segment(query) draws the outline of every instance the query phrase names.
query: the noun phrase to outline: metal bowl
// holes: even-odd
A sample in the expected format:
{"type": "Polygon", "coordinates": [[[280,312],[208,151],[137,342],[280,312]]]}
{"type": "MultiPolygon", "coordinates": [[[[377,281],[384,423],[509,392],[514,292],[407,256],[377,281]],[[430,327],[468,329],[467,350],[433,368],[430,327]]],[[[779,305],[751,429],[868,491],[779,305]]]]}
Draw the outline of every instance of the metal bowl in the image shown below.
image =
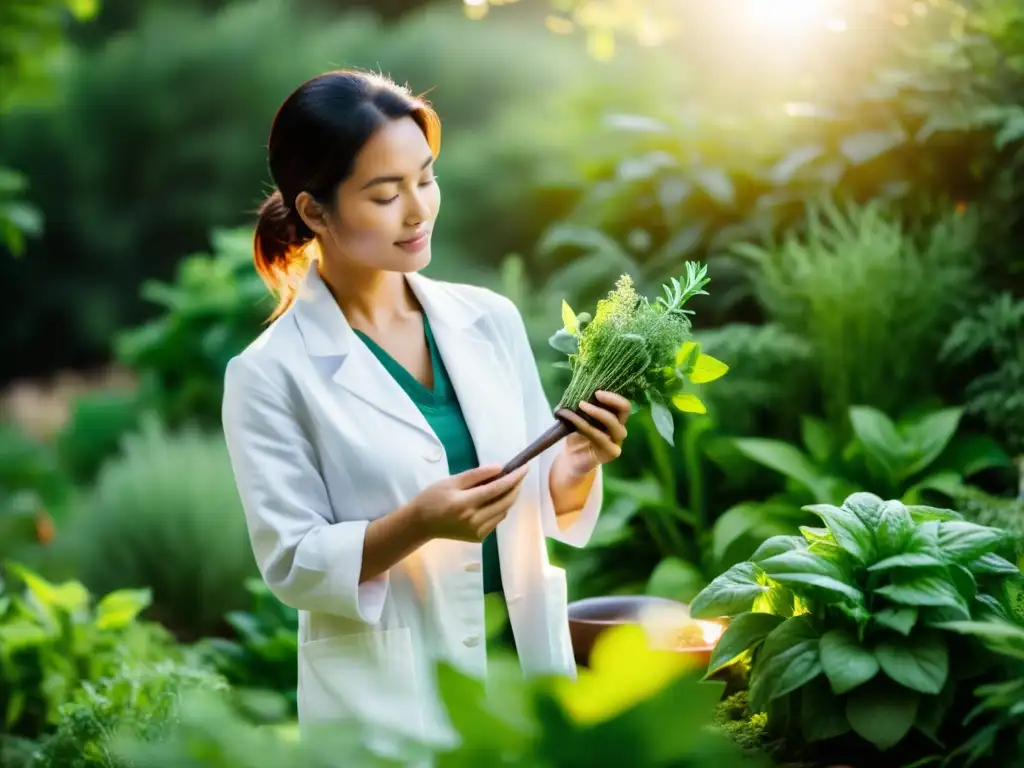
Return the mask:
{"type": "MultiPolygon", "coordinates": [[[[588,666],[591,652],[598,636],[608,628],[628,624],[638,624],[645,609],[662,606],[687,612],[688,608],[686,604],[664,598],[638,595],[590,597],[572,603],[568,606],[569,626],[576,663],[580,666],[588,666]]],[[[675,648],[674,652],[695,654],[703,665],[709,663],[714,644],[704,646],[675,648]]]]}

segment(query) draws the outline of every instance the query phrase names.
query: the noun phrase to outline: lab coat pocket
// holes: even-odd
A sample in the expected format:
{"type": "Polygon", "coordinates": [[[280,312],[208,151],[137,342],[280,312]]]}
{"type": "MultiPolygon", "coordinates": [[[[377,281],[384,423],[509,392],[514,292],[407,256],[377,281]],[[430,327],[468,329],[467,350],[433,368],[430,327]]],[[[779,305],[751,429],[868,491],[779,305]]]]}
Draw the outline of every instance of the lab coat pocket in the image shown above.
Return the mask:
{"type": "Polygon", "coordinates": [[[298,703],[300,720],[306,725],[354,719],[371,728],[393,733],[398,737],[421,739],[425,734],[425,706],[422,681],[417,676],[411,632],[408,628],[372,630],[301,643],[299,650],[299,682],[298,703]]]}
{"type": "Polygon", "coordinates": [[[562,670],[570,676],[575,677],[575,664],[568,622],[568,596],[566,572],[560,568],[548,565],[545,569],[544,580],[544,600],[552,669],[562,670]]]}

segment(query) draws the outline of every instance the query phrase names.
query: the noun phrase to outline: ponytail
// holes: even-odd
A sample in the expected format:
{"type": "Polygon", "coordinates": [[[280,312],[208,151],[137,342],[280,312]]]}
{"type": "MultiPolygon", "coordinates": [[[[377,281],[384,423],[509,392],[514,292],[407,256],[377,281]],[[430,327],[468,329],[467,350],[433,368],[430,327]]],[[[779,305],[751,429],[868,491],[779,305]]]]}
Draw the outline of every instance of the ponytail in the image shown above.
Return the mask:
{"type": "Polygon", "coordinates": [[[280,190],[276,190],[260,205],[254,236],[254,261],[257,272],[267,286],[278,298],[277,306],[268,319],[268,323],[280,317],[294,301],[298,290],[297,283],[302,269],[306,266],[305,247],[315,236],[295,210],[287,205],[280,190]]]}

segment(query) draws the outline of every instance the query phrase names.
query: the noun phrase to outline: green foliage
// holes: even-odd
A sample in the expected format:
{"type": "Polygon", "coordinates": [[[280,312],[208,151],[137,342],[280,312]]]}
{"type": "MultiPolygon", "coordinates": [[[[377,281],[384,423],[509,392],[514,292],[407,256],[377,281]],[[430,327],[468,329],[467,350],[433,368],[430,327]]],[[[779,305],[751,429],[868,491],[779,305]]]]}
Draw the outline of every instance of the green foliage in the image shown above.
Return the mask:
{"type": "Polygon", "coordinates": [[[164,658],[169,652],[169,637],[157,627],[136,622],[136,618],[149,604],[149,592],[142,590],[125,590],[110,593],[95,603],[86,588],[77,580],[54,585],[23,566],[9,563],[5,569],[8,583],[0,582],[0,732],[35,738],[59,723],[61,706],[70,701],[78,687],[87,682],[96,682],[113,673],[123,663],[134,659],[144,661],[164,658]]]}
{"type": "Polygon", "coordinates": [[[142,405],[136,392],[112,390],[86,394],[77,398],[72,405],[70,415],[57,437],[56,444],[61,466],[77,483],[87,484],[92,482],[103,464],[118,453],[123,437],[138,428],[141,417],[142,405]]]}
{"type": "Polygon", "coordinates": [[[213,253],[188,256],[179,264],[176,283],[169,284],[152,281],[143,285],[143,296],[161,307],[162,314],[148,323],[119,335],[116,342],[118,359],[141,375],[144,395],[165,421],[174,424],[193,420],[205,426],[219,426],[224,370],[228,361],[254,339],[273,307],[269,293],[252,266],[252,231],[239,229],[212,233],[213,253]]]}
{"type": "Polygon", "coordinates": [[[551,345],[568,355],[572,378],[559,403],[559,408],[576,409],[580,402],[589,401],[597,390],[611,391],[635,401],[644,400],[650,405],[654,421],[662,437],[671,444],[674,439],[674,422],[668,403],[683,411],[704,413],[706,408],[688,386],[704,384],[721,377],[728,369],[723,363],[702,353],[698,345],[691,341],[690,311],[683,306],[693,296],[706,293],[702,289],[709,281],[706,267],[687,263],[685,282],[674,279],[664,287],[664,295],[653,302],[637,295],[630,276],[622,275],[607,298],[599,302],[593,320],[587,314],[577,315],[563,302],[563,328],[550,339],[551,345]]]}
{"type": "Polygon", "coordinates": [[[996,758],[1000,764],[1012,764],[1024,751],[1024,738],[1021,734],[1024,716],[1020,706],[1024,696],[1024,630],[1020,625],[1024,615],[1019,605],[1009,618],[954,623],[950,628],[981,641],[1003,657],[1006,665],[1006,679],[978,687],[974,692],[979,701],[966,720],[972,731],[968,739],[951,752],[941,766],[955,765],[959,762],[971,767],[984,758],[996,758]]]}
{"type": "Polygon", "coordinates": [[[1014,539],[1018,557],[1024,555],[1024,499],[1017,497],[1009,498],[996,496],[981,489],[968,485],[958,488],[953,496],[955,506],[966,519],[979,524],[1004,529],[1014,539]]]}
{"type": "Polygon", "coordinates": [[[1015,300],[1009,293],[1001,293],[980,306],[970,315],[959,320],[945,341],[941,354],[943,359],[955,365],[978,362],[980,371],[968,382],[966,388],[966,408],[969,413],[980,417],[991,432],[1000,436],[1011,449],[1018,453],[1024,451],[1024,301],[1015,300]]]}
{"type": "Polygon", "coordinates": [[[713,411],[721,431],[726,434],[754,434],[761,425],[778,429],[795,422],[809,398],[809,371],[814,351],[807,340],[775,323],[755,324],[729,323],[717,328],[695,330],[695,336],[704,351],[721,360],[729,360],[730,372],[707,395],[709,410],[713,411]]]}
{"type": "MultiPolygon", "coordinates": [[[[957,435],[962,411],[954,407],[927,412],[895,422],[873,407],[851,407],[849,415],[853,437],[845,443],[821,421],[808,416],[802,419],[802,446],[767,438],[737,438],[731,441],[734,450],[747,459],[784,477],[787,490],[762,502],[745,501],[724,511],[714,524],[712,547],[715,558],[726,565],[750,554],[754,541],[776,533],[795,532],[795,527],[808,521],[800,508],[807,503],[839,504],[848,494],[871,487],[909,504],[921,503],[929,493],[950,498],[962,488],[965,480],[988,468],[1011,466],[1010,458],[990,438],[974,435],[957,435]]],[[[735,462],[735,455],[727,452],[724,463],[735,462]]]]}
{"type": "Polygon", "coordinates": [[[166,659],[147,664],[125,664],[99,680],[83,684],[60,710],[60,720],[55,732],[43,740],[31,768],[131,768],[131,764],[125,762],[112,753],[110,746],[115,738],[135,737],[150,742],[158,742],[168,737],[180,723],[183,703],[189,695],[206,692],[227,692],[228,688],[222,678],[188,661],[166,659]]]}
{"type": "MultiPolygon", "coordinates": [[[[16,103],[35,99],[41,95],[50,95],[56,60],[65,49],[66,19],[69,13],[76,21],[86,21],[96,15],[98,0],[8,0],[0,10],[0,115],[9,112],[16,103]]],[[[27,179],[12,169],[0,166],[0,240],[16,257],[26,250],[26,236],[36,236],[41,232],[42,222],[39,210],[25,200],[27,179]]]]}
{"type": "Polygon", "coordinates": [[[252,611],[236,611],[229,613],[226,619],[237,635],[237,639],[209,638],[202,643],[210,650],[210,661],[234,688],[247,691],[272,691],[284,696],[290,714],[295,715],[296,705],[298,639],[298,615],[295,609],[281,603],[268,589],[261,579],[250,579],[245,585],[253,598],[254,606],[252,611]]]}
{"type": "Polygon", "coordinates": [[[940,368],[936,355],[956,319],[966,310],[977,291],[980,260],[976,250],[977,220],[974,216],[951,214],[917,237],[880,203],[843,210],[830,205],[808,215],[807,233],[790,233],[776,246],[735,245],[734,250],[752,263],[757,297],[771,320],[805,339],[813,346],[815,379],[831,423],[840,429],[851,406],[868,405],[892,414],[919,405],[920,392],[928,392],[940,368]]]}
{"type": "Polygon", "coordinates": [[[10,557],[28,558],[39,549],[38,545],[48,543],[54,519],[61,523],[73,498],[73,487],[58,459],[49,447],[34,440],[14,425],[0,423],[0,560],[10,557]]]}
{"type": "MultiPolygon", "coordinates": [[[[643,640],[629,633],[635,643],[608,642],[604,662],[582,671],[577,683],[541,678],[523,679],[513,658],[498,653],[491,659],[488,686],[443,664],[437,669],[441,692],[462,743],[457,748],[435,755],[438,768],[458,768],[483,765],[616,766],[700,768],[741,764],[742,757],[728,739],[709,728],[723,689],[719,683],[702,682],[685,661],[670,654],[657,654],[645,649],[643,640]]],[[[391,762],[373,758],[359,745],[357,727],[336,724],[304,733],[300,744],[288,729],[255,727],[236,716],[223,696],[190,697],[183,709],[182,728],[161,743],[146,744],[144,739],[118,740],[114,751],[151,768],[262,768],[266,766],[300,765],[324,768],[361,768],[412,763],[428,754],[419,744],[406,744],[402,761],[391,762]]],[[[742,764],[757,768],[765,763],[755,756],[742,764]]]]}
{"type": "Polygon", "coordinates": [[[303,4],[264,0],[147,4],[136,24],[71,55],[60,81],[62,101],[6,116],[0,129],[0,165],[14,165],[32,181],[32,198],[47,220],[45,236],[29,245],[26,259],[0,266],[0,282],[25,299],[0,316],[8,358],[32,347],[41,368],[106,358],[110,339],[121,329],[150,319],[154,309],[136,292],[149,279],[170,280],[182,255],[209,250],[212,230],[250,225],[267,183],[265,146],[274,111],[287,94],[306,78],[335,67],[350,66],[388,73],[431,99],[444,120],[444,141],[438,167],[445,203],[434,233],[435,271],[446,276],[491,269],[508,250],[529,248],[551,210],[534,197],[535,171],[558,161],[589,128],[577,121],[571,137],[553,128],[561,122],[551,114],[564,88],[578,81],[588,62],[568,41],[548,34],[533,20],[483,28],[472,24],[446,2],[387,24],[371,10],[355,13],[347,3],[322,3],[318,14],[303,10],[303,4]],[[282,40],[304,41],[281,60],[268,52],[281,50],[282,40]],[[480,185],[480,168],[503,182],[480,185]],[[525,50],[518,67],[508,68],[509,55],[525,50]],[[58,344],[47,329],[61,328],[58,344]]]}
{"type": "Polygon", "coordinates": [[[42,229],[42,221],[39,211],[24,198],[28,187],[27,178],[11,169],[0,167],[0,241],[15,257],[24,254],[27,244],[27,237],[40,235],[42,229]]]}
{"type": "Polygon", "coordinates": [[[744,658],[750,661],[750,711],[768,713],[768,728],[784,735],[798,734],[811,743],[854,734],[883,752],[893,748],[915,730],[939,742],[942,724],[964,681],[976,676],[984,658],[979,643],[963,640],[947,623],[1007,615],[1009,584],[1022,578],[1017,566],[1000,555],[1006,544],[1006,532],[963,521],[956,512],[887,501],[866,492],[850,495],[840,507],[820,503],[807,507],[825,523],[823,528],[801,527],[801,535],[769,538],[748,561],[735,565],[713,581],[690,605],[694,618],[731,617],[731,622],[712,655],[711,673],[744,658]]]}
{"type": "Polygon", "coordinates": [[[122,454],[105,466],[75,517],[66,537],[69,553],[83,582],[96,592],[125,587],[148,587],[154,596],[151,617],[164,623],[180,637],[191,639],[220,631],[224,614],[248,605],[245,580],[257,575],[242,510],[222,436],[191,429],[171,432],[154,420],[146,419],[140,431],[125,438],[122,454]]]}

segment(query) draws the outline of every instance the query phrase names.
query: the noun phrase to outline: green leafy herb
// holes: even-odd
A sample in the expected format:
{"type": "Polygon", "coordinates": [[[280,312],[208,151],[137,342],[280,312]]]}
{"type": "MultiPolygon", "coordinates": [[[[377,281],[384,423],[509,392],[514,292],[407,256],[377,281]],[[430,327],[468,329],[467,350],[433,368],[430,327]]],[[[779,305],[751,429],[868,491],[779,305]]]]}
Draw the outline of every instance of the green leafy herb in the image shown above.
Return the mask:
{"type": "Polygon", "coordinates": [[[674,423],[669,403],[681,412],[704,414],[707,408],[693,388],[718,379],[727,372],[729,366],[702,352],[699,344],[691,340],[691,311],[684,306],[689,299],[707,293],[702,289],[709,281],[706,267],[689,261],[684,278],[671,280],[664,288],[664,295],[651,302],[637,294],[632,279],[627,275],[621,276],[612,292],[598,303],[593,320],[588,313],[575,314],[566,301],[562,305],[563,328],[548,340],[554,348],[568,355],[572,378],[561,399],[558,408],[575,409],[599,390],[615,392],[633,401],[649,403],[657,430],[671,444],[674,438],[674,423]]]}
{"type": "Polygon", "coordinates": [[[977,621],[1012,615],[1011,585],[1019,583],[1020,571],[999,553],[1013,543],[1002,530],[966,522],[955,511],[909,506],[867,493],[855,493],[838,506],[819,504],[804,508],[820,517],[825,528],[802,527],[802,536],[779,536],[767,539],[748,561],[735,565],[713,581],[691,602],[691,614],[696,618],[730,617],[730,623],[713,655],[709,675],[740,658],[749,659],[750,710],[766,714],[768,731],[783,737],[795,726],[806,740],[815,741],[851,732],[880,750],[892,749],[914,729],[933,735],[941,724],[959,683],[966,684],[960,695],[972,695],[971,680],[983,650],[977,621]],[[785,602],[771,599],[784,593],[785,602]]]}

